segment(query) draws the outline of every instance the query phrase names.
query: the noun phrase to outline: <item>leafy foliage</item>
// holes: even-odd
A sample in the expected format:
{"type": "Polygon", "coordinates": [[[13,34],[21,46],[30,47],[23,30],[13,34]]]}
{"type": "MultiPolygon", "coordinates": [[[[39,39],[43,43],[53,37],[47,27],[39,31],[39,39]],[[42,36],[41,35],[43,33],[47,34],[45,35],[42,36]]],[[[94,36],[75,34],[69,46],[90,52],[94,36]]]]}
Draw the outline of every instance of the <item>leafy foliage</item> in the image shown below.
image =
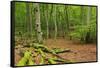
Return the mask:
{"type": "Polygon", "coordinates": [[[76,27],[74,31],[72,32],[70,32],[69,36],[73,37],[72,38],[72,39],[81,41],[86,42],[94,42],[92,41],[96,42],[96,24],[95,23],[91,23],[91,24],[87,26],[83,25],[85,26],[80,26],[76,27]],[[87,39],[88,37],[88,41],[87,39]]]}
{"type": "MultiPolygon", "coordinates": [[[[56,7],[56,16],[57,16],[55,20],[56,20],[57,28],[57,37],[61,36],[68,37],[72,37],[72,39],[74,39],[79,40],[85,42],[83,41],[87,41],[86,39],[87,33],[89,33],[90,39],[91,40],[95,41],[96,39],[96,7],[91,7],[91,19],[88,25],[87,24],[87,20],[86,22],[87,18],[88,8],[87,6],[78,6],[72,5],[74,6],[70,5],[59,5],[59,3],[56,7]],[[69,29],[72,28],[74,29],[69,29]]],[[[41,29],[43,33],[42,36],[43,34],[43,38],[46,38],[47,30],[46,32],[47,28],[47,26],[46,22],[47,24],[46,17],[45,18],[46,14],[48,18],[48,29],[49,33],[48,36],[53,38],[55,33],[55,25],[53,19],[54,21],[53,17],[54,19],[54,5],[50,4],[46,5],[48,4],[43,4],[41,3],[39,7],[40,7],[40,14],[41,24],[42,22],[41,27],[41,29]],[[47,11],[48,9],[48,13],[47,11]]],[[[15,7],[16,7],[15,10],[15,22],[16,20],[15,24],[16,26],[15,31],[16,29],[15,34],[18,36],[20,36],[19,32],[23,33],[21,34],[26,36],[27,36],[27,35],[29,31],[27,31],[28,23],[26,23],[27,18],[26,13],[27,15],[27,8],[26,10],[27,5],[26,4],[28,3],[22,3],[16,2],[15,7]]],[[[35,16],[34,12],[35,10],[34,3],[33,3],[28,4],[32,7],[30,7],[32,14],[31,12],[32,22],[32,27],[29,28],[32,28],[32,37],[36,38],[35,27],[35,16]]]]}

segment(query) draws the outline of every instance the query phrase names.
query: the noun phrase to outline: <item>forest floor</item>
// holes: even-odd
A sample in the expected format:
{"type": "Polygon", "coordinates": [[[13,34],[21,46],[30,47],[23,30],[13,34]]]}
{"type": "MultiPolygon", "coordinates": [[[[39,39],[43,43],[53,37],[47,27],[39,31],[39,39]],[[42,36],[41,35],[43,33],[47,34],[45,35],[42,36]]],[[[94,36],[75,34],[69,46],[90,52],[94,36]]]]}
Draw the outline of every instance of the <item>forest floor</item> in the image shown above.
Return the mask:
{"type": "MultiPolygon", "coordinates": [[[[77,62],[83,62],[96,61],[96,44],[88,44],[74,43],[73,41],[69,40],[70,41],[63,39],[58,39],[54,41],[54,39],[49,39],[45,41],[44,44],[44,45],[50,49],[57,48],[63,49],[67,49],[72,50],[70,52],[66,52],[58,54],[58,55],[67,60],[71,60],[77,62]]],[[[20,55],[17,54],[18,50],[16,48],[15,51],[15,64],[19,62],[18,61],[21,59],[20,55]]],[[[39,59],[39,58],[40,57],[36,58],[39,59]]]]}
{"type": "Polygon", "coordinates": [[[47,44],[47,47],[52,49],[53,48],[57,48],[66,49],[70,49],[71,51],[72,52],[61,53],[58,55],[65,59],[72,60],[76,62],[85,62],[92,61],[96,61],[96,44],[83,44],[77,43],[73,43],[73,41],[70,41],[62,39],[58,39],[55,41],[51,39],[50,39],[46,41],[45,44],[46,46],[47,44]]]}

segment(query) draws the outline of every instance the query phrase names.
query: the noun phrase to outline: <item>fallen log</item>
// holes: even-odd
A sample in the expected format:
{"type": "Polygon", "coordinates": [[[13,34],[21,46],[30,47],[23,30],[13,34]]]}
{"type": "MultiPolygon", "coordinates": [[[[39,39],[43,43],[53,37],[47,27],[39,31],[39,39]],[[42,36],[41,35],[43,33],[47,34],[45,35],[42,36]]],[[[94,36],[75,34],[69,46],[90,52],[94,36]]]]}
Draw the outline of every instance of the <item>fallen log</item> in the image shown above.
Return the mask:
{"type": "Polygon", "coordinates": [[[48,61],[50,64],[56,64],[56,62],[51,58],[49,58],[48,61]]]}
{"type": "Polygon", "coordinates": [[[30,57],[31,53],[27,51],[24,53],[24,57],[22,57],[22,59],[18,62],[17,66],[23,66],[27,64],[28,60],[30,57]]]}
{"type": "MultiPolygon", "coordinates": [[[[43,44],[34,43],[33,46],[34,47],[36,48],[39,53],[40,53],[42,57],[41,60],[42,64],[43,64],[45,59],[46,59],[51,63],[54,61],[58,61],[62,62],[71,63],[70,60],[65,60],[67,59],[60,57],[62,56],[57,55],[60,53],[70,52],[72,51],[68,49],[64,50],[61,50],[56,48],[53,50],[51,50],[45,46],[41,45],[43,44]],[[56,60],[58,59],[52,59],[46,58],[45,54],[44,53],[44,52],[49,53],[57,57],[58,58],[60,59],[56,60]]],[[[53,62],[53,64],[54,64],[54,63],[53,62]]]]}
{"type": "Polygon", "coordinates": [[[22,57],[22,58],[18,63],[16,66],[20,66],[31,65],[36,64],[32,61],[31,52],[27,51],[24,53],[24,57],[22,57]]]}
{"type": "Polygon", "coordinates": [[[56,54],[68,52],[71,52],[71,50],[67,49],[68,50],[64,50],[56,52],[55,51],[56,54]]]}
{"type": "Polygon", "coordinates": [[[51,50],[45,46],[41,45],[43,44],[34,43],[33,47],[38,48],[36,49],[40,48],[45,52],[47,52],[55,54],[63,53],[67,52],[71,52],[71,50],[67,49],[66,50],[62,50],[57,48],[55,48],[51,50]]]}
{"type": "MultiPolygon", "coordinates": [[[[44,56],[43,53],[44,52],[53,54],[54,56],[58,56],[57,57],[65,60],[65,59],[58,55],[56,54],[61,53],[68,52],[72,51],[68,49],[66,50],[61,50],[63,51],[59,50],[57,53],[55,50],[51,50],[45,46],[41,45],[43,44],[34,43],[33,46],[34,47],[38,49],[38,50],[42,55],[43,56],[44,56]]],[[[56,49],[57,49],[57,48],[56,47],[56,49]]]]}
{"type": "Polygon", "coordinates": [[[69,63],[72,63],[68,60],[65,60],[57,58],[55,59],[56,58],[52,59],[57,62],[69,63]]]}
{"type": "Polygon", "coordinates": [[[67,49],[63,50],[59,48],[53,48],[51,51],[57,54],[61,53],[70,52],[72,51],[69,49],[67,49]]]}
{"type": "Polygon", "coordinates": [[[34,65],[35,63],[32,59],[32,57],[30,57],[28,63],[28,65],[34,65]]]}
{"type": "Polygon", "coordinates": [[[46,58],[46,57],[43,51],[39,48],[38,51],[40,53],[41,57],[40,64],[44,64],[45,60],[44,58],[46,58]]]}

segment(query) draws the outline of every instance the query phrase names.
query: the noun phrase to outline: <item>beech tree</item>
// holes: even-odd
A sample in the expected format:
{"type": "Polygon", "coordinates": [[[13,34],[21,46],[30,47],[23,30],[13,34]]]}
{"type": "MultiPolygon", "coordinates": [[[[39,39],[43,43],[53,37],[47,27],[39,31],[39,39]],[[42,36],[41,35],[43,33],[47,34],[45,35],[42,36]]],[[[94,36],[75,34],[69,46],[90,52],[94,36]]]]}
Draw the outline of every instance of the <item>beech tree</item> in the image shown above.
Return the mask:
{"type": "Polygon", "coordinates": [[[26,8],[27,12],[26,15],[27,19],[26,17],[27,21],[26,19],[27,24],[27,28],[28,36],[31,37],[32,37],[32,9],[31,11],[32,5],[28,3],[26,4],[26,8]]]}
{"type": "Polygon", "coordinates": [[[40,4],[36,3],[33,5],[35,6],[34,10],[35,14],[35,26],[37,37],[37,41],[40,43],[42,43],[43,39],[42,38],[41,26],[40,17],[40,10],[39,5],[40,4]]]}
{"type": "Polygon", "coordinates": [[[57,27],[56,16],[56,5],[52,6],[54,7],[53,10],[54,8],[53,19],[55,27],[55,33],[54,37],[56,40],[57,34],[57,27]]]}
{"type": "Polygon", "coordinates": [[[91,7],[88,7],[87,12],[87,25],[90,23],[91,19],[91,11],[92,11],[91,7]]]}
{"type": "Polygon", "coordinates": [[[46,25],[46,34],[47,32],[46,37],[48,40],[49,32],[49,24],[48,19],[49,21],[48,12],[48,7],[49,9],[48,4],[45,11],[45,15],[46,25]]]}

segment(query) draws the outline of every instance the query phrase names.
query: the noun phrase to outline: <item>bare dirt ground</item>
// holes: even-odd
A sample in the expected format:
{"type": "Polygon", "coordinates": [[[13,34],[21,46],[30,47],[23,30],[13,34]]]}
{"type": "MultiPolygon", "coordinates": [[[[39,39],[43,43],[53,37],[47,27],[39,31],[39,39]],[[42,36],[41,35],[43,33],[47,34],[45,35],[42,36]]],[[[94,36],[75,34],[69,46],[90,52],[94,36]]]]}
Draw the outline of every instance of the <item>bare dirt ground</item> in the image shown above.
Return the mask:
{"type": "Polygon", "coordinates": [[[46,41],[45,44],[46,45],[48,45],[46,46],[52,49],[53,48],[69,49],[72,51],[70,52],[69,52],[58,54],[65,59],[71,60],[77,62],[83,62],[96,61],[96,44],[83,44],[77,43],[73,43],[73,41],[70,41],[62,39],[58,39],[54,41],[55,40],[50,39],[46,41]]]}

